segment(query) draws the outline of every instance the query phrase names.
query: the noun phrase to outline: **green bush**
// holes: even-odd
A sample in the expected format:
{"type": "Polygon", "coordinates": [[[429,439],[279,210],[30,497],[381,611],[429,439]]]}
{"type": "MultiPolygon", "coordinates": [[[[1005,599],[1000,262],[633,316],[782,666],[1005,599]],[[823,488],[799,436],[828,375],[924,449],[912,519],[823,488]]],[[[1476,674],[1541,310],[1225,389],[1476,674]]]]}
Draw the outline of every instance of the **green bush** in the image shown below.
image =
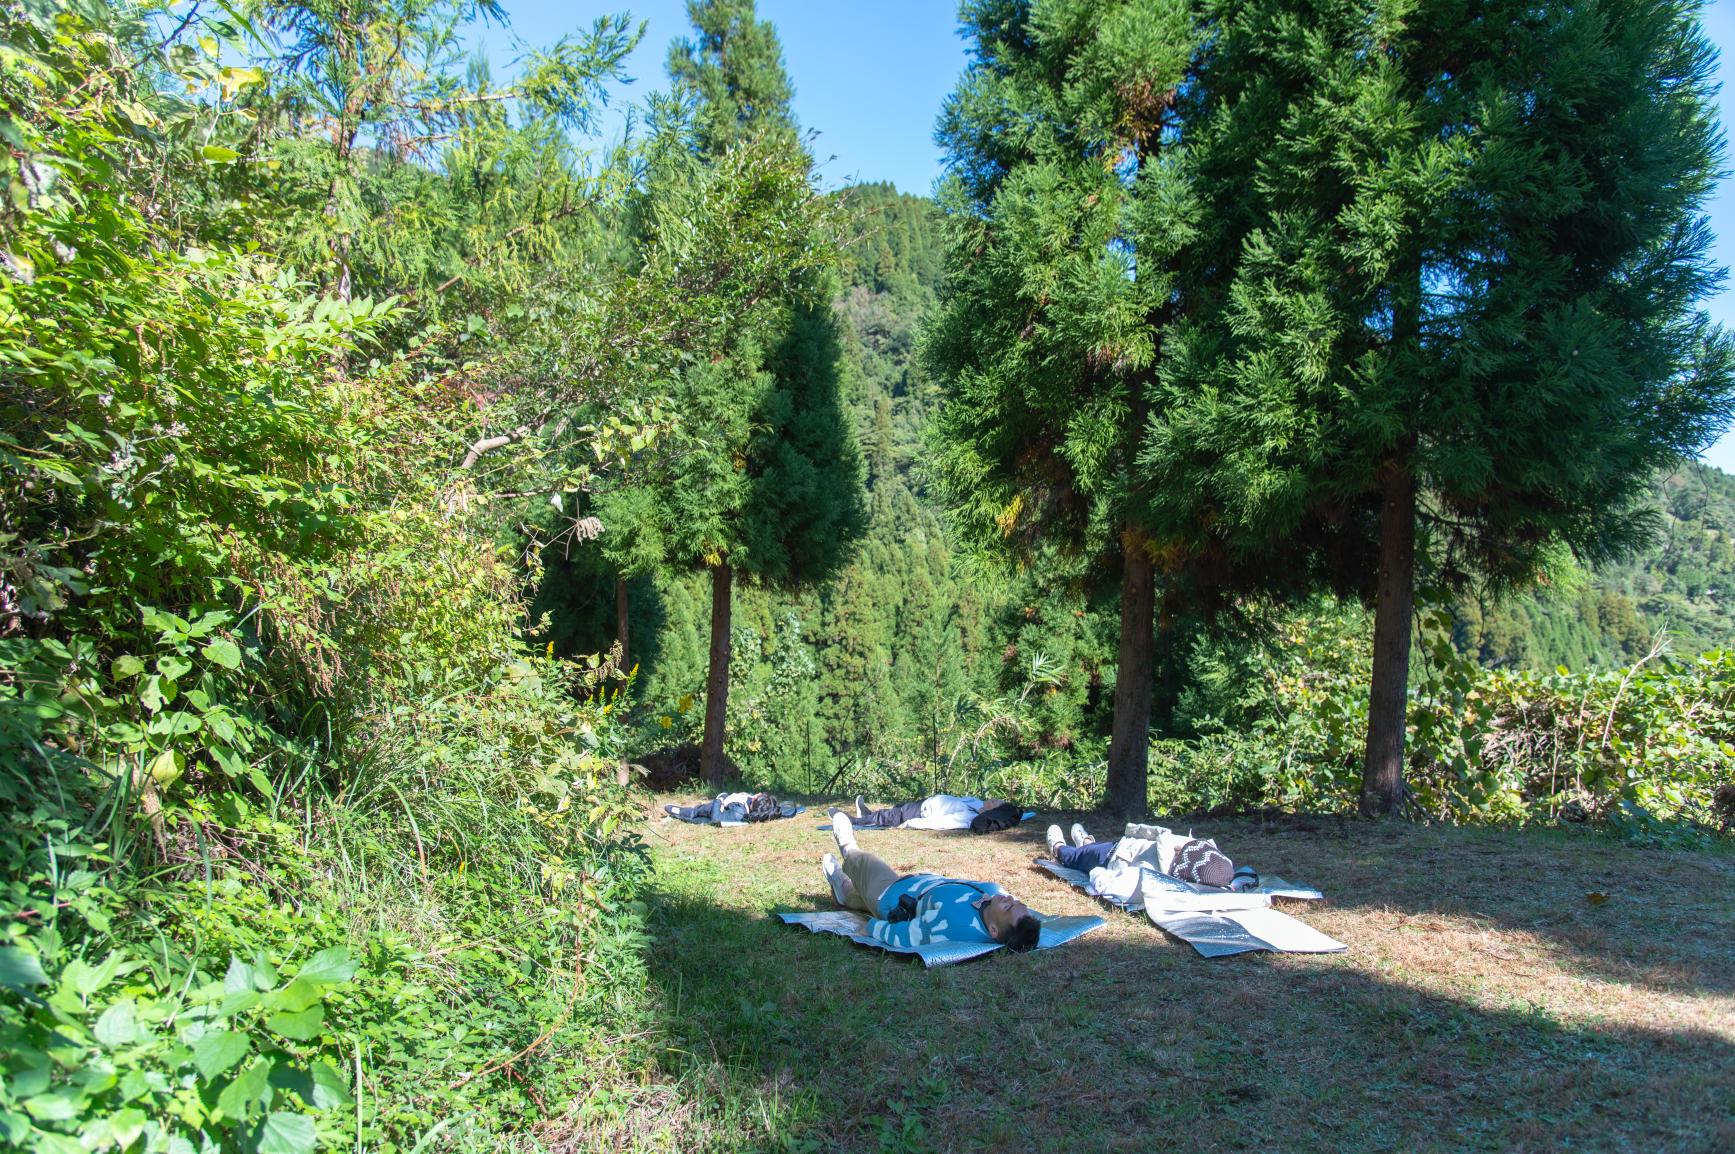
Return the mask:
{"type": "Polygon", "coordinates": [[[9,50],[0,60],[7,173],[0,229],[0,695],[0,1136],[15,1148],[296,1153],[317,1147],[403,1151],[463,1141],[489,1148],[602,1089],[586,1073],[644,986],[635,890],[645,868],[638,803],[619,775],[624,682],[606,663],[557,661],[525,649],[524,575],[465,511],[468,490],[449,473],[453,401],[372,340],[409,319],[399,304],[322,297],[260,252],[228,250],[177,232],[235,150],[200,148],[192,129],[229,113],[231,72],[216,50],[141,52],[161,34],[102,24],[100,9],[0,13],[9,50]],[[226,96],[182,103],[168,93],[210,84],[226,96]]]}

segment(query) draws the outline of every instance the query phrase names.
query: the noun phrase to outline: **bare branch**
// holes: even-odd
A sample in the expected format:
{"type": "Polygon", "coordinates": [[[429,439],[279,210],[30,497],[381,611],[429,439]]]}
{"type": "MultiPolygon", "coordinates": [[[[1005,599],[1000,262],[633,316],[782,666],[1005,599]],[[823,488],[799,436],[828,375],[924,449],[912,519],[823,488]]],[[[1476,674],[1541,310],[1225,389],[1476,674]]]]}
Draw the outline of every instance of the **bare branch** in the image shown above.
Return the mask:
{"type": "Polygon", "coordinates": [[[479,458],[486,453],[528,438],[537,430],[528,425],[522,425],[508,433],[482,438],[471,444],[459,468],[466,470],[473,468],[479,458]]]}

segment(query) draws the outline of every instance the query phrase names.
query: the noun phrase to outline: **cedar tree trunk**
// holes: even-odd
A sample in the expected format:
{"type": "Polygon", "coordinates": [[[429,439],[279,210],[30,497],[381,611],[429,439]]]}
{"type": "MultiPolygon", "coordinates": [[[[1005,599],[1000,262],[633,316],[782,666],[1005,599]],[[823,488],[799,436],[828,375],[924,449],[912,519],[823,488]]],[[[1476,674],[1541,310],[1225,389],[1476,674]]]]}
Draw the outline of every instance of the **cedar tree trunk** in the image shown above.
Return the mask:
{"type": "Polygon", "coordinates": [[[631,668],[628,655],[629,647],[629,601],[627,580],[625,575],[617,576],[616,589],[616,640],[619,647],[619,659],[620,669],[624,672],[631,668]]]}
{"type": "Polygon", "coordinates": [[[1147,772],[1153,669],[1154,564],[1146,547],[1146,535],[1130,526],[1123,534],[1123,582],[1121,600],[1121,623],[1111,739],[1104,806],[1114,813],[1131,816],[1144,814],[1148,799],[1147,772]]]}
{"type": "Polygon", "coordinates": [[[1368,731],[1360,805],[1361,814],[1370,818],[1395,813],[1402,799],[1407,705],[1407,681],[1413,608],[1416,496],[1413,478],[1407,468],[1394,461],[1385,467],[1382,485],[1380,564],[1377,581],[1368,731]]]}
{"type": "Polygon", "coordinates": [[[712,604],[709,664],[706,692],[706,711],[700,762],[702,779],[709,785],[721,785],[726,775],[724,748],[726,705],[729,681],[732,569],[726,561],[712,567],[712,604]]]}

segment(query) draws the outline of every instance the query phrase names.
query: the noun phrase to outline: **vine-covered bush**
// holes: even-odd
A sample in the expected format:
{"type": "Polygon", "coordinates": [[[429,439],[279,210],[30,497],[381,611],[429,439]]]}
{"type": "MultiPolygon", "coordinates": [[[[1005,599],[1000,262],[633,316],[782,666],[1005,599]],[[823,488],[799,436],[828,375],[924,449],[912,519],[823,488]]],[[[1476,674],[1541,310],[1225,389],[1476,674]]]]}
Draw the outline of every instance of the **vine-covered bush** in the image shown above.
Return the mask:
{"type": "MultiPolygon", "coordinates": [[[[1449,615],[1435,608],[1423,614],[1420,658],[1409,710],[1408,807],[1415,816],[1458,821],[1508,821],[1563,816],[1570,820],[1677,820],[1718,827],[1729,817],[1717,809],[1717,790],[1735,782],[1735,651],[1717,651],[1679,660],[1663,652],[1623,670],[1542,672],[1484,669],[1451,646],[1449,615]]],[[[1294,617],[1256,655],[1235,719],[1196,741],[1158,743],[1153,775],[1153,804],[1242,807],[1270,804],[1291,809],[1353,809],[1360,784],[1368,679],[1365,621],[1354,611],[1333,610],[1294,617]]]]}

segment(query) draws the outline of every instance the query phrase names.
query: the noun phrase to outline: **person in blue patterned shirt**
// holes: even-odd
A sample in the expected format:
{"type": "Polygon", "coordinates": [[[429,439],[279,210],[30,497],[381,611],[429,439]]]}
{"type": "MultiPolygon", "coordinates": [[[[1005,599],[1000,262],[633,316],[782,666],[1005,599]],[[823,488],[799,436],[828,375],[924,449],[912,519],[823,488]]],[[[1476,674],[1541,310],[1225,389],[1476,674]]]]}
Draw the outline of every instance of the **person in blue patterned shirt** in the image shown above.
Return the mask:
{"type": "Polygon", "coordinates": [[[992,942],[1016,951],[1033,949],[1039,941],[1040,922],[1027,906],[997,885],[924,873],[900,876],[889,864],[857,847],[852,822],[846,813],[833,813],[833,831],[841,857],[827,853],[822,860],[822,868],[837,904],[869,914],[868,934],[876,940],[900,949],[931,942],[992,942]]]}

